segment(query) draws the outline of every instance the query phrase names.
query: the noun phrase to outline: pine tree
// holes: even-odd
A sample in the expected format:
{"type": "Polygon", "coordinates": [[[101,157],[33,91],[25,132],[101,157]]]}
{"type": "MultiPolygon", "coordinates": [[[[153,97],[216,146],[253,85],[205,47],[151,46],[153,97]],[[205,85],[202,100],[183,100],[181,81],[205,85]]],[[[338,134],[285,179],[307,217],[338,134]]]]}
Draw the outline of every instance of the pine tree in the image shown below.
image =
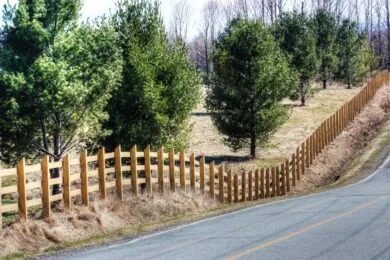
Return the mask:
{"type": "Polygon", "coordinates": [[[309,19],[305,13],[298,13],[295,11],[292,13],[286,13],[282,14],[275,27],[274,32],[276,39],[279,41],[281,50],[290,60],[290,64],[299,77],[299,84],[293,93],[292,98],[300,97],[301,105],[304,106],[307,98],[311,95],[311,82],[314,78],[317,72],[317,61],[315,44],[316,44],[314,31],[309,19]]]}
{"type": "Polygon", "coordinates": [[[317,55],[319,62],[319,76],[323,83],[323,88],[326,89],[327,87],[327,82],[332,76],[337,67],[336,47],[335,40],[337,32],[337,23],[336,19],[333,14],[322,9],[319,9],[315,15],[313,21],[315,26],[316,42],[316,49],[317,55]]]}
{"type": "Polygon", "coordinates": [[[280,126],[288,117],[288,110],[279,103],[283,98],[289,95],[294,83],[293,73],[289,70],[288,63],[281,53],[278,45],[271,34],[258,22],[236,19],[231,22],[215,43],[213,59],[214,67],[213,80],[207,95],[207,108],[216,126],[221,133],[226,136],[225,141],[234,151],[250,146],[250,153],[251,157],[256,157],[256,148],[258,144],[267,140],[272,132],[280,126]]]}
{"type": "Polygon", "coordinates": [[[110,120],[105,126],[107,130],[112,130],[112,134],[103,142],[109,147],[113,147],[119,143],[128,148],[132,145],[136,144],[142,147],[150,144],[154,146],[166,145],[170,147],[183,148],[186,144],[186,136],[190,131],[189,118],[192,111],[198,103],[200,95],[200,80],[194,67],[189,61],[184,43],[179,41],[171,45],[167,43],[166,33],[157,2],[152,3],[145,0],[129,0],[120,3],[113,18],[113,25],[119,37],[117,44],[122,54],[123,66],[120,86],[111,99],[109,108],[110,120]]]}

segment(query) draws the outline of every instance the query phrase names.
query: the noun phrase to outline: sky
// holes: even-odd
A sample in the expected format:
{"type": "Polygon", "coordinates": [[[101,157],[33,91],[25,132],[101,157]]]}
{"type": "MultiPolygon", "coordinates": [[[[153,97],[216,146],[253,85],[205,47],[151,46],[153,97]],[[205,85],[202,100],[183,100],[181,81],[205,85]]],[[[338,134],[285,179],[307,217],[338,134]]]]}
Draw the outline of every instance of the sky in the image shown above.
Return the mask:
{"type": "MultiPolygon", "coordinates": [[[[116,0],[84,0],[84,5],[82,11],[82,19],[85,20],[89,18],[93,19],[104,14],[108,14],[111,10],[115,10],[115,4],[116,0]]],[[[200,18],[200,11],[202,6],[206,0],[187,0],[191,8],[191,17],[189,17],[189,21],[188,37],[191,38],[197,34],[199,30],[198,26],[200,18]]],[[[184,1],[182,0],[160,0],[161,6],[162,15],[165,23],[168,29],[169,24],[171,11],[175,1],[184,1]]],[[[18,3],[18,0],[0,0],[0,5],[2,8],[7,1],[8,1],[12,4],[18,3]]]]}

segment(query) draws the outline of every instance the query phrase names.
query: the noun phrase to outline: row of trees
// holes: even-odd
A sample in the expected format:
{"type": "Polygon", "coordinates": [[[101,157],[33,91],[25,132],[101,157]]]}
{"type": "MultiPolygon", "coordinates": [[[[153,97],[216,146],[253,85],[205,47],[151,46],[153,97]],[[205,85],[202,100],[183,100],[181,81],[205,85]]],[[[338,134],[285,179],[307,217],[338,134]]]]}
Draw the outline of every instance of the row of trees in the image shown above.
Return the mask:
{"type": "MultiPolygon", "coordinates": [[[[333,16],[336,21],[337,26],[341,26],[343,20],[347,19],[352,23],[359,34],[366,36],[367,43],[374,51],[379,58],[373,65],[376,65],[371,69],[384,68],[390,68],[390,21],[389,0],[357,0],[353,1],[335,0],[318,0],[306,1],[284,0],[241,0],[225,1],[207,0],[202,9],[202,17],[200,21],[199,32],[188,44],[191,58],[204,73],[206,81],[210,79],[212,64],[210,54],[213,50],[213,46],[212,42],[216,40],[217,32],[222,31],[228,21],[233,17],[239,16],[243,18],[262,21],[264,25],[273,25],[277,23],[282,16],[284,12],[295,10],[306,13],[309,16],[315,16],[319,10],[325,11],[333,16]]],[[[188,0],[182,0],[180,5],[184,7],[188,0]]],[[[190,20],[181,20],[188,24],[190,20]]],[[[180,24],[177,20],[175,24],[180,24]]]]}
{"type": "Polygon", "coordinates": [[[281,105],[281,99],[288,97],[295,99],[300,99],[302,106],[311,94],[311,87],[316,77],[322,80],[325,89],[329,79],[343,80],[347,83],[349,88],[367,75],[374,60],[374,56],[365,36],[359,32],[357,24],[347,19],[337,24],[337,17],[325,10],[321,9],[314,16],[309,16],[305,13],[296,11],[281,14],[277,22],[271,25],[264,25],[262,21],[246,18],[239,18],[233,20],[215,42],[212,62],[214,68],[207,98],[207,107],[218,130],[226,136],[225,141],[234,151],[249,146],[251,156],[256,157],[256,146],[269,138],[270,134],[278,128],[288,117],[288,109],[281,105]]]}
{"type": "MultiPolygon", "coordinates": [[[[34,159],[46,154],[54,161],[60,160],[67,152],[81,147],[95,149],[97,144],[103,144],[112,149],[116,144],[122,144],[128,150],[133,143],[142,146],[146,144],[176,146],[181,147],[188,127],[189,116],[198,102],[200,91],[200,79],[194,67],[189,61],[184,43],[179,41],[169,44],[161,17],[158,4],[147,0],[130,0],[120,1],[117,5],[117,11],[108,18],[102,18],[90,23],[78,23],[82,0],[31,0],[19,2],[16,6],[6,5],[3,14],[4,25],[0,32],[0,136],[1,162],[6,163],[13,163],[22,156],[34,159]]],[[[58,176],[58,172],[53,172],[53,177],[58,176]]]]}

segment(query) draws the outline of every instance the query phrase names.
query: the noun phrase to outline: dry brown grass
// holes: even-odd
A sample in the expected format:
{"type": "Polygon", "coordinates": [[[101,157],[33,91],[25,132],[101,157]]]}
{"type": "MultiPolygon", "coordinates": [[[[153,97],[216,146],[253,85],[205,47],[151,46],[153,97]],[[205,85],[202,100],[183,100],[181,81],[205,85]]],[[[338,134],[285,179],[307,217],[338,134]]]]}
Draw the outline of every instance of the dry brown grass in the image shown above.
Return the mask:
{"type": "MultiPolygon", "coordinates": [[[[0,257],[3,257],[11,253],[16,252],[41,251],[60,242],[78,241],[95,235],[125,227],[137,227],[156,222],[163,222],[170,218],[205,212],[218,206],[218,202],[206,198],[202,195],[197,193],[178,193],[162,195],[156,194],[144,195],[136,197],[129,194],[125,200],[121,202],[114,198],[109,199],[102,201],[97,200],[88,208],[81,206],[75,206],[71,212],[66,212],[59,206],[51,218],[47,219],[41,219],[37,218],[26,223],[15,223],[3,229],[0,233],[0,257]]],[[[37,216],[41,215],[37,212],[37,216]]]]}
{"type": "Polygon", "coordinates": [[[230,168],[252,168],[273,165],[285,161],[306,138],[310,136],[315,129],[327,118],[346,102],[356,95],[360,90],[360,88],[346,89],[346,86],[338,83],[331,83],[327,89],[323,90],[320,84],[316,84],[313,88],[315,93],[313,97],[309,99],[305,107],[299,106],[299,102],[295,102],[288,100],[284,100],[283,103],[291,107],[291,115],[288,121],[278,129],[267,143],[257,148],[258,159],[251,160],[247,157],[249,150],[242,150],[235,153],[230,150],[223,142],[223,138],[214,126],[203,105],[199,105],[193,116],[194,128],[192,133],[189,151],[193,152],[197,155],[204,154],[219,162],[227,162],[230,168]]]}
{"type": "Polygon", "coordinates": [[[333,183],[339,179],[344,170],[348,168],[353,160],[359,156],[365,146],[377,136],[379,135],[384,125],[390,118],[390,85],[379,90],[377,94],[372,101],[352,123],[347,128],[343,133],[320,154],[296,188],[294,193],[300,193],[304,191],[309,191],[314,188],[329,185],[333,183]]]}

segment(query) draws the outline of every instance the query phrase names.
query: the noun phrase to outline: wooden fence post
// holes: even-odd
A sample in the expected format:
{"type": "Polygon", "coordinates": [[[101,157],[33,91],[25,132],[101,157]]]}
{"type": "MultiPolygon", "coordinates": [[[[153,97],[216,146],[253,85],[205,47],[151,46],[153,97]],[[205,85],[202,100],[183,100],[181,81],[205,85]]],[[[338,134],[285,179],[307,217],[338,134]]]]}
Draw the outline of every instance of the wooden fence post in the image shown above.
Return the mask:
{"type": "Polygon", "coordinates": [[[83,205],[87,206],[89,205],[89,201],[88,180],[88,172],[87,155],[87,151],[85,150],[83,150],[80,157],[80,171],[81,187],[81,191],[82,201],[83,205]]]}
{"type": "Polygon", "coordinates": [[[195,191],[196,186],[194,185],[196,185],[195,172],[195,155],[193,152],[190,157],[190,185],[193,191],[195,191]]]}
{"type": "Polygon", "coordinates": [[[150,150],[150,145],[147,145],[147,146],[144,151],[144,158],[145,174],[146,188],[148,193],[152,193],[153,191],[152,179],[151,174],[151,165],[150,150]]]}
{"type": "Polygon", "coordinates": [[[218,178],[219,184],[218,182],[219,186],[219,198],[221,203],[225,202],[224,201],[224,167],[222,164],[219,168],[219,174],[218,178]]]}
{"type": "Polygon", "coordinates": [[[131,161],[131,181],[133,193],[136,195],[134,196],[138,196],[138,179],[137,164],[138,160],[137,159],[137,147],[135,144],[131,149],[130,153],[131,161]]]}
{"type": "Polygon", "coordinates": [[[164,192],[164,151],[163,147],[160,147],[158,151],[158,185],[160,194],[163,194],[164,192]]]}
{"type": "Polygon", "coordinates": [[[276,186],[276,174],[275,167],[272,167],[272,172],[271,170],[272,174],[272,197],[275,197],[277,195],[276,188],[277,184],[276,186]]]}
{"type": "Polygon", "coordinates": [[[256,169],[255,172],[255,195],[254,199],[257,200],[259,199],[259,169],[256,169]]]}
{"type": "Polygon", "coordinates": [[[269,198],[271,196],[270,191],[270,170],[268,167],[266,170],[266,175],[265,179],[266,183],[266,190],[265,197],[269,198]]]}
{"type": "Polygon", "coordinates": [[[121,147],[120,145],[116,147],[115,152],[115,168],[116,184],[116,188],[117,196],[121,201],[123,198],[123,187],[122,182],[123,178],[122,173],[122,164],[121,151],[121,147]]]}
{"type": "Polygon", "coordinates": [[[209,166],[209,178],[210,192],[210,196],[213,200],[215,196],[215,174],[214,170],[215,166],[214,162],[211,162],[209,166]]]}
{"type": "Polygon", "coordinates": [[[180,182],[181,190],[185,192],[186,190],[186,178],[185,173],[186,171],[185,154],[182,150],[180,153],[180,182]]]}
{"type": "Polygon", "coordinates": [[[176,191],[175,176],[175,165],[174,150],[172,147],[169,151],[169,172],[170,186],[171,192],[175,192],[176,191]]]}
{"type": "Polygon", "coordinates": [[[232,203],[233,199],[232,188],[233,188],[232,173],[230,169],[228,172],[228,194],[227,198],[229,203],[232,203]]]}
{"type": "Polygon", "coordinates": [[[285,169],[286,181],[287,189],[286,187],[287,192],[290,192],[290,166],[289,168],[290,163],[289,160],[286,160],[285,165],[285,169]]]}
{"type": "Polygon", "coordinates": [[[264,181],[265,175],[264,177],[265,171],[264,173],[264,168],[262,168],[260,172],[260,198],[263,199],[264,199],[265,195],[265,181],[264,183],[265,179],[264,181]]]}
{"type": "MultiPolygon", "coordinates": [[[[98,167],[99,179],[99,185],[100,197],[102,200],[106,198],[106,178],[105,159],[105,148],[103,147],[99,150],[98,159],[98,163],[99,169],[98,167]]],[[[132,174],[133,176],[133,173],[132,174]]]]}
{"type": "Polygon", "coordinates": [[[242,188],[241,192],[242,202],[245,202],[246,200],[246,173],[244,170],[241,175],[242,182],[241,183],[242,188]]]}
{"type": "Polygon", "coordinates": [[[295,152],[292,156],[292,162],[291,160],[292,164],[292,186],[295,187],[296,185],[296,161],[295,152]]]}
{"type": "Polygon", "coordinates": [[[248,177],[248,201],[252,201],[253,199],[253,175],[252,171],[250,171],[248,177]]]}
{"type": "Polygon", "coordinates": [[[20,219],[23,221],[27,221],[27,193],[26,186],[25,165],[25,158],[22,158],[18,163],[17,167],[18,185],[18,193],[19,197],[18,199],[19,211],[20,219]]]}
{"type": "Polygon", "coordinates": [[[63,159],[62,163],[63,169],[63,197],[64,205],[65,209],[70,210],[71,210],[72,207],[71,202],[71,196],[70,192],[71,188],[70,176],[70,172],[69,155],[66,155],[63,159]]]}
{"type": "MultiPolygon", "coordinates": [[[[51,216],[50,192],[50,177],[48,163],[49,165],[49,156],[47,155],[42,158],[41,165],[41,170],[42,176],[41,180],[42,196],[42,207],[43,205],[42,214],[45,219],[46,218],[51,216]]],[[[1,227],[1,193],[0,195],[0,229],[1,227]]],[[[1,178],[0,180],[0,187],[1,185],[1,178]]]]}
{"type": "Polygon", "coordinates": [[[298,147],[296,151],[296,179],[299,180],[300,180],[300,162],[301,158],[300,160],[301,155],[300,152],[300,148],[298,147]]]}
{"type": "Polygon", "coordinates": [[[202,193],[204,193],[205,185],[205,157],[203,154],[202,157],[200,159],[200,170],[199,168],[200,174],[200,189],[202,193]]]}
{"type": "Polygon", "coordinates": [[[237,197],[239,197],[238,186],[238,177],[237,172],[234,176],[234,201],[235,203],[239,202],[239,198],[237,197]]]}
{"type": "Polygon", "coordinates": [[[280,166],[280,172],[281,184],[280,193],[281,195],[285,195],[286,191],[286,183],[285,166],[283,162],[280,166]]]}
{"type": "MultiPolygon", "coordinates": [[[[305,152],[306,150],[305,143],[302,143],[301,156],[301,172],[303,176],[305,173],[305,161],[308,157],[307,153],[306,155],[305,152]]],[[[307,145],[307,142],[306,143],[307,145]]]]}

